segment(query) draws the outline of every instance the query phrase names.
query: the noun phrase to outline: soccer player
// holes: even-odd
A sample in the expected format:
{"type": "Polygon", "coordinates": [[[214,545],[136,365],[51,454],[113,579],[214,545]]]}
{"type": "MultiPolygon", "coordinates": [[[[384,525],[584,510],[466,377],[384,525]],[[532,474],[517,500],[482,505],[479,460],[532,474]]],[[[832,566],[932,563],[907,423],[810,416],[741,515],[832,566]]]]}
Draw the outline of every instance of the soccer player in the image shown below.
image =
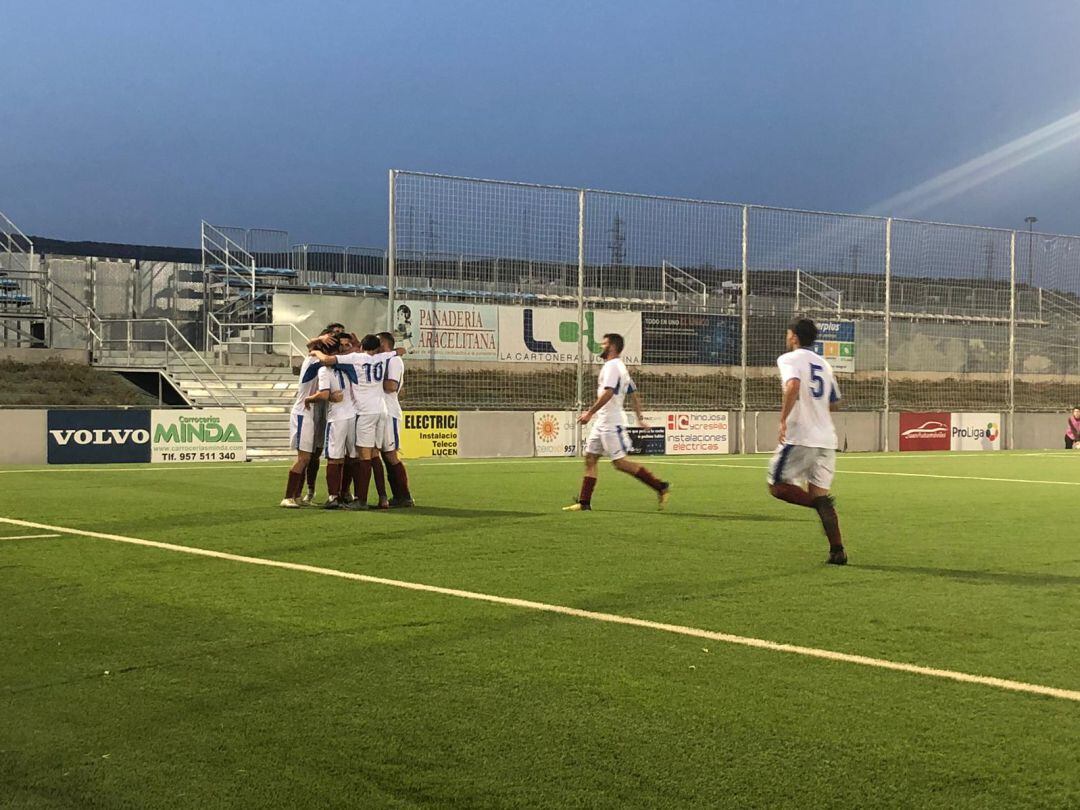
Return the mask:
{"type": "Polygon", "coordinates": [[[391,355],[387,358],[382,384],[384,393],[385,411],[381,425],[377,430],[378,450],[386,460],[388,477],[394,498],[388,504],[393,507],[413,507],[414,502],[409,489],[408,476],[405,466],[399,455],[400,443],[400,430],[403,414],[399,400],[404,372],[403,358],[395,352],[395,336],[389,332],[382,332],[377,335],[382,353],[391,355]]]}
{"type": "MultiPolygon", "coordinates": [[[[345,490],[344,479],[344,466],[347,458],[356,458],[356,450],[354,426],[356,411],[351,384],[356,374],[354,367],[345,364],[333,367],[323,364],[318,373],[319,391],[317,395],[327,401],[326,426],[324,444],[324,454],[328,462],[326,475],[329,498],[324,505],[324,509],[340,509],[343,505],[342,494],[345,490]]],[[[341,340],[337,347],[337,355],[341,354],[343,348],[349,344],[341,340]]],[[[323,357],[336,355],[315,352],[323,357]]]]}
{"type": "Polygon", "coordinates": [[[816,325],[809,319],[801,318],[791,322],[785,338],[789,351],[777,358],[784,392],[779,427],[779,445],[770,464],[768,476],[769,491],[774,497],[793,504],[814,509],[818,514],[830,546],[828,564],[845,565],[847,561],[838,519],[830,489],[835,472],[836,434],[830,413],[838,409],[841,396],[830,364],[810,348],[815,344],[818,332],[816,325]],[[805,489],[798,483],[805,480],[809,486],[805,489]]]}
{"type": "MultiPolygon", "coordinates": [[[[321,449],[323,428],[319,414],[325,417],[321,398],[311,396],[318,391],[318,375],[321,365],[312,357],[307,357],[301,365],[298,389],[290,414],[290,446],[297,451],[297,456],[288,473],[288,483],[284,498],[279,505],[285,508],[298,508],[302,505],[300,499],[307,471],[316,452],[321,449]]],[[[308,343],[308,348],[336,352],[337,340],[326,333],[308,343]]]]}
{"type": "MultiPolygon", "coordinates": [[[[307,492],[299,500],[300,506],[309,506],[313,504],[315,495],[321,456],[323,452],[323,443],[325,435],[325,417],[326,409],[325,402],[320,401],[313,404],[312,413],[316,421],[315,430],[315,450],[311,453],[305,472],[307,487],[307,492]]],[[[345,332],[345,326],[339,323],[329,323],[322,331],[318,337],[307,344],[308,351],[319,348],[318,342],[326,336],[339,336],[345,332]]],[[[315,363],[316,370],[319,364],[315,363]]]]}
{"type": "Polygon", "coordinates": [[[600,370],[597,401],[577,420],[584,426],[596,415],[596,421],[590,431],[585,448],[585,471],[579,497],[575,503],[562,509],[566,511],[591,511],[591,498],[597,482],[597,462],[601,454],[609,455],[615,468],[636,478],[657,492],[659,509],[663,509],[669,497],[670,484],[657,478],[643,466],[630,461],[625,457],[631,448],[625,431],[626,421],[623,405],[625,397],[629,394],[640,425],[646,427],[640,399],[629,373],[621,357],[624,346],[624,338],[615,332],[603,336],[601,343],[601,357],[606,361],[600,370]]]}

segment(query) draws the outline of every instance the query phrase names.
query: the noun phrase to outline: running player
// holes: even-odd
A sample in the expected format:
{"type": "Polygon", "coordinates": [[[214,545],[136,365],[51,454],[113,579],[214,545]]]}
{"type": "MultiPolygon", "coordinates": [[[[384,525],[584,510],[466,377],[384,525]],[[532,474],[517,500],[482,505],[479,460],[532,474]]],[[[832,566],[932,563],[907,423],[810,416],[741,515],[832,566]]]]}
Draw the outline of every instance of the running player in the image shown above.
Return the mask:
{"type": "Polygon", "coordinates": [[[845,565],[847,561],[838,519],[830,489],[835,472],[836,435],[831,413],[839,408],[840,394],[830,363],[810,349],[815,343],[819,331],[810,319],[801,318],[792,322],[787,332],[786,340],[789,350],[777,360],[783,387],[783,397],[779,428],[779,445],[770,464],[768,477],[769,491],[774,497],[796,505],[812,508],[817,512],[830,545],[828,564],[845,565]],[[802,481],[807,481],[808,489],[801,488],[802,481]]]}
{"type": "Polygon", "coordinates": [[[405,466],[399,455],[400,445],[400,432],[403,415],[399,399],[404,373],[404,363],[400,355],[395,352],[395,336],[389,332],[382,332],[377,335],[382,353],[390,355],[385,362],[386,368],[383,374],[383,386],[385,405],[385,412],[381,425],[377,430],[378,450],[385,459],[387,467],[386,471],[394,497],[388,504],[393,507],[412,507],[414,503],[409,489],[408,476],[405,466]]]}
{"type": "Polygon", "coordinates": [[[626,418],[623,408],[624,399],[629,394],[640,425],[646,426],[639,395],[621,356],[625,341],[620,334],[611,333],[603,336],[601,357],[606,361],[600,370],[597,401],[577,420],[584,425],[597,416],[586,442],[585,471],[580,493],[575,503],[562,509],[566,511],[587,511],[591,509],[591,498],[597,482],[597,462],[602,453],[610,457],[615,468],[636,478],[657,492],[659,509],[664,509],[669,496],[670,484],[660,480],[644,467],[628,460],[626,456],[630,449],[630,442],[625,432],[626,418]]]}

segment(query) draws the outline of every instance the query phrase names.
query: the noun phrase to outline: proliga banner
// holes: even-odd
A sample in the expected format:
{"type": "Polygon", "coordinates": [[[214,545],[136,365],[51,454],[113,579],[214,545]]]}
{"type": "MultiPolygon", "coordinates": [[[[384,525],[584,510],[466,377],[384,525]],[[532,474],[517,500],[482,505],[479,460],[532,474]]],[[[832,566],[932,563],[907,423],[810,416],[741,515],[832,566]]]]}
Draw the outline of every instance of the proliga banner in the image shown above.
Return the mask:
{"type": "Polygon", "coordinates": [[[406,458],[445,457],[456,457],[458,453],[458,413],[454,411],[405,411],[403,420],[400,438],[400,452],[406,458]]]}
{"type": "Polygon", "coordinates": [[[1001,450],[1000,413],[953,413],[952,416],[951,433],[952,450],[970,451],[983,450],[1001,450]]]}
{"type": "Polygon", "coordinates": [[[238,409],[204,409],[200,410],[154,410],[151,414],[151,461],[156,463],[246,461],[246,412],[238,409]]]}

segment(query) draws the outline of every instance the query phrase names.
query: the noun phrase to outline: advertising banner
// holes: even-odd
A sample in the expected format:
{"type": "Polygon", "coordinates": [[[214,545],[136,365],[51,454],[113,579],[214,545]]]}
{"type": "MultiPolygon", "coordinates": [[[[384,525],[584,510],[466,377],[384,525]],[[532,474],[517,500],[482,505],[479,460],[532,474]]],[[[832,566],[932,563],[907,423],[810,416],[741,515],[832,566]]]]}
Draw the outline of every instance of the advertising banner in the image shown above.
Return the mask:
{"type": "Polygon", "coordinates": [[[499,308],[495,306],[425,301],[407,301],[396,304],[393,322],[393,328],[399,345],[421,359],[446,360],[498,360],[499,308]]]}
{"type": "Polygon", "coordinates": [[[951,430],[951,449],[966,451],[987,450],[1001,450],[1000,413],[953,413],[952,417],[951,430]]]}
{"type": "MultiPolygon", "coordinates": [[[[537,457],[577,456],[576,433],[576,413],[569,411],[543,411],[534,413],[534,431],[535,453],[537,457]]],[[[582,427],[583,439],[586,435],[587,427],[582,427]]]]}
{"type": "Polygon", "coordinates": [[[653,411],[646,411],[645,415],[650,426],[663,426],[665,430],[665,453],[671,455],[710,454],[730,454],[729,433],[729,412],[653,411]]]}
{"type": "MultiPolygon", "coordinates": [[[[576,310],[568,308],[542,308],[502,306],[498,308],[498,358],[505,362],[576,363],[577,359],[579,332],[576,310]]],[[[617,333],[623,335],[625,343],[623,359],[629,366],[641,363],[641,313],[617,310],[585,311],[583,339],[587,362],[598,362],[602,336],[606,333],[617,333]]]]}
{"type": "Polygon", "coordinates": [[[193,462],[246,461],[246,412],[238,409],[206,409],[202,410],[154,410],[151,414],[152,434],[151,461],[156,463],[169,462],[193,462]]]}
{"type": "Polygon", "coordinates": [[[815,323],[819,330],[818,339],[814,346],[814,351],[825,358],[836,372],[847,373],[855,373],[855,322],[849,321],[819,321],[815,323]]]}
{"type": "Polygon", "coordinates": [[[681,313],[646,313],[641,314],[642,344],[642,362],[648,364],[725,365],[737,365],[740,361],[740,329],[738,317],[726,315],[681,313]]]}
{"type": "Polygon", "coordinates": [[[661,455],[666,453],[666,429],[661,423],[647,428],[641,427],[627,427],[626,434],[632,444],[631,454],[650,455],[661,455]]]}
{"type": "Polygon", "coordinates": [[[47,460],[49,464],[148,463],[151,458],[151,413],[146,410],[49,410],[47,417],[47,460]]]}
{"type": "Polygon", "coordinates": [[[458,453],[458,415],[456,411],[405,411],[400,438],[400,452],[406,458],[445,457],[456,457],[458,453]]]}
{"type": "Polygon", "coordinates": [[[913,413],[901,412],[899,416],[899,451],[917,451],[950,450],[951,444],[952,414],[943,412],[919,412],[913,413]]]}

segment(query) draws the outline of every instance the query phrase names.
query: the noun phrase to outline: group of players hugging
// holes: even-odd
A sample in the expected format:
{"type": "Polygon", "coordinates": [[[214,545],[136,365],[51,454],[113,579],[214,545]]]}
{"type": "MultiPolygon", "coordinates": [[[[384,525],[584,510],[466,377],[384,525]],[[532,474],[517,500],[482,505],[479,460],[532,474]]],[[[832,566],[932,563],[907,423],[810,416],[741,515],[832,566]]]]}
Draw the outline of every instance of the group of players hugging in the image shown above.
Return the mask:
{"type": "Polygon", "coordinates": [[[290,509],[313,505],[321,456],[327,460],[325,474],[328,496],[323,509],[368,510],[369,488],[374,478],[378,509],[413,506],[407,471],[399,453],[402,412],[398,397],[404,376],[403,349],[396,349],[394,335],[388,332],[358,338],[336,322],[307,344],[310,354],[301,365],[299,385],[290,416],[290,442],[298,454],[289,471],[286,493],[279,506],[290,509]],[[388,480],[392,497],[386,497],[388,480]]]}

